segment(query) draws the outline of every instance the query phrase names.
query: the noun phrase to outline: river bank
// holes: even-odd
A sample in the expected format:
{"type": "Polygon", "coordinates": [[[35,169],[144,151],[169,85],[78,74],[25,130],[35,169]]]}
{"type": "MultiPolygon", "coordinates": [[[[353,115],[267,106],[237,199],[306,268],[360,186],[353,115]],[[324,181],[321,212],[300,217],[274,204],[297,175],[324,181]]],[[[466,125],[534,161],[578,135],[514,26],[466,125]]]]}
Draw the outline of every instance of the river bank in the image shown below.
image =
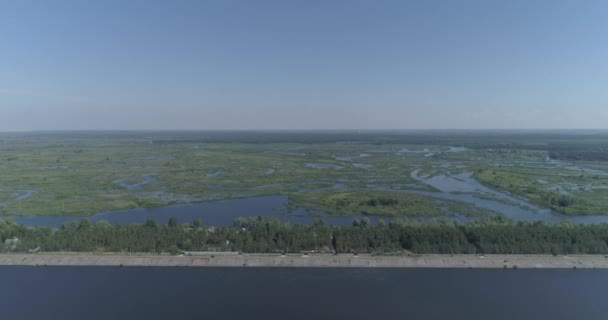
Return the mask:
{"type": "Polygon", "coordinates": [[[186,267],[310,267],[345,268],[349,267],[362,268],[505,268],[509,269],[524,268],[541,268],[582,269],[597,268],[608,269],[608,257],[601,255],[561,256],[535,255],[488,255],[484,256],[470,255],[421,255],[403,256],[337,255],[312,255],[308,256],[294,255],[225,255],[175,256],[151,255],[105,255],[83,254],[0,254],[0,266],[119,266],[186,267]]]}

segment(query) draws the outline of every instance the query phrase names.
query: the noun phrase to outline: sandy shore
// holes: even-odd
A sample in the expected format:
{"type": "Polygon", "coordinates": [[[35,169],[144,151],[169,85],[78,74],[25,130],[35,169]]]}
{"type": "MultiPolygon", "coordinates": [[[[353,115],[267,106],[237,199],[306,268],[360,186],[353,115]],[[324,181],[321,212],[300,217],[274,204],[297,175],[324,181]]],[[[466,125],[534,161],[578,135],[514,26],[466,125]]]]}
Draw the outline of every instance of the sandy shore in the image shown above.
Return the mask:
{"type": "Polygon", "coordinates": [[[362,255],[356,257],[352,255],[320,255],[302,256],[290,255],[286,256],[272,255],[213,256],[152,256],[101,255],[83,254],[0,254],[0,265],[9,266],[140,266],[193,267],[350,267],[373,268],[377,267],[386,268],[570,268],[608,268],[608,257],[596,255],[574,256],[513,255],[487,255],[482,257],[474,255],[425,255],[401,257],[382,257],[362,255]]]}

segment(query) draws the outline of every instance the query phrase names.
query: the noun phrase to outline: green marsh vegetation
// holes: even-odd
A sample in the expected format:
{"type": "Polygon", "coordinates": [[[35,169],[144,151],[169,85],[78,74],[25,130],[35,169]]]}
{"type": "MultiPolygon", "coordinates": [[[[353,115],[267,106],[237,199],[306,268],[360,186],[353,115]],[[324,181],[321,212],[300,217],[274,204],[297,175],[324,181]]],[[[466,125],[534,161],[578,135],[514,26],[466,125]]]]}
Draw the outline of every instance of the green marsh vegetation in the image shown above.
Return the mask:
{"type": "MultiPolygon", "coordinates": [[[[90,215],[98,212],[235,198],[271,195],[289,195],[292,203],[312,210],[321,209],[339,215],[358,213],[393,216],[434,216],[447,214],[482,215],[488,213],[475,206],[436,198],[432,194],[418,195],[403,192],[439,192],[436,188],[411,176],[416,169],[421,177],[455,177],[459,174],[471,172],[477,181],[495,190],[527,198],[533,203],[567,215],[608,214],[608,163],[604,161],[608,136],[605,132],[573,133],[477,132],[412,131],[408,132],[89,132],[0,134],[0,214],[21,215],[90,215]]],[[[469,190],[450,190],[454,193],[474,192],[469,190]]],[[[480,199],[489,195],[476,194],[480,199]]]]}
{"type": "Polygon", "coordinates": [[[478,170],[475,175],[476,179],[488,186],[500,190],[504,190],[516,195],[522,196],[543,207],[549,208],[557,212],[568,215],[606,214],[608,210],[608,176],[594,172],[588,172],[574,168],[570,169],[565,169],[557,167],[534,168],[518,166],[501,166],[478,170]]]}
{"type": "Polygon", "coordinates": [[[331,215],[339,215],[343,216],[354,215],[373,215],[391,217],[407,216],[412,217],[436,217],[444,215],[448,212],[456,213],[466,216],[478,216],[491,215],[495,213],[475,207],[463,202],[438,199],[429,196],[406,193],[385,191],[324,191],[297,194],[290,196],[290,204],[294,207],[302,207],[325,212],[331,215]]]}
{"type": "Polygon", "coordinates": [[[70,138],[52,136],[46,139],[27,137],[4,139],[0,147],[0,174],[2,181],[0,189],[0,213],[10,214],[61,215],[89,215],[97,212],[142,207],[151,207],[171,204],[268,195],[283,195],[332,187],[338,183],[351,187],[360,187],[371,181],[397,187],[408,184],[422,190],[429,189],[409,177],[410,165],[393,155],[377,154],[372,157],[360,156],[365,150],[373,149],[376,145],[343,143],[321,144],[277,143],[264,144],[232,143],[156,142],[151,138],[140,137],[134,138],[115,137],[110,139],[96,136],[70,138]],[[352,161],[339,161],[334,158],[353,156],[357,164],[373,165],[373,171],[356,167],[352,161]],[[307,165],[320,164],[340,166],[340,169],[318,169],[307,165]],[[30,190],[36,190],[36,195],[16,200],[30,190]],[[145,176],[153,176],[153,181],[145,182],[145,176]]]}

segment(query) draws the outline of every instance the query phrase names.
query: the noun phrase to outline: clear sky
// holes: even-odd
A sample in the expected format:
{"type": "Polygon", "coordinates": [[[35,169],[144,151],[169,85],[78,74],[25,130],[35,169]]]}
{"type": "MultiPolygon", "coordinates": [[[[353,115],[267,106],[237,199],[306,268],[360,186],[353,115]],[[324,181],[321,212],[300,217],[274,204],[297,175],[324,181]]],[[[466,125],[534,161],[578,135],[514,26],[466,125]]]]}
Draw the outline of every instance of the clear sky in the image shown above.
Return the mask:
{"type": "Polygon", "coordinates": [[[141,1],[51,1],[0,0],[0,131],[107,129],[320,129],[517,128],[608,128],[608,0],[438,1],[277,0],[141,1]]]}

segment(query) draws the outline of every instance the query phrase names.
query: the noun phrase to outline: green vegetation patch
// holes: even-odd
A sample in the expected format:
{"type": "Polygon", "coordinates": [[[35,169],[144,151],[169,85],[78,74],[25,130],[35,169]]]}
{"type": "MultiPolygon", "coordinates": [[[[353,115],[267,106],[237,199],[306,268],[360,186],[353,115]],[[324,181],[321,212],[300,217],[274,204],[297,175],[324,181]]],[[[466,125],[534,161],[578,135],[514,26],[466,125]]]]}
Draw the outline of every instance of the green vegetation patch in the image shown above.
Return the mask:
{"type": "Polygon", "coordinates": [[[428,224],[397,219],[386,224],[361,224],[351,227],[333,227],[321,222],[310,225],[282,223],[275,219],[249,217],[237,219],[231,227],[207,228],[198,223],[192,225],[181,224],[173,217],[166,226],[149,219],[144,225],[113,226],[106,222],[92,224],[85,220],[68,224],[58,229],[39,227],[26,227],[9,220],[0,220],[0,252],[95,252],[150,253],[169,252],[176,255],[181,251],[227,251],[253,253],[334,252],[340,253],[353,252],[387,253],[406,252],[416,254],[438,253],[443,254],[608,254],[608,224],[576,225],[567,223],[547,224],[540,222],[527,222],[517,223],[502,217],[496,217],[465,224],[437,221],[428,224]]]}
{"type": "Polygon", "coordinates": [[[475,177],[486,186],[530,199],[535,204],[569,215],[608,214],[608,164],[598,152],[606,152],[606,134],[584,136],[503,134],[447,134],[297,133],[211,133],[207,132],[177,133],[77,133],[0,134],[0,215],[54,215],[87,216],[98,212],[235,198],[275,195],[289,195],[303,208],[320,209],[335,214],[363,214],[397,216],[436,216],[454,214],[476,216],[486,213],[474,205],[405,193],[419,191],[440,192],[431,186],[410,176],[417,169],[419,177],[444,175],[449,176],[467,172],[476,172],[475,177]]]}
{"type": "Polygon", "coordinates": [[[358,215],[356,214],[387,216],[437,216],[442,214],[439,203],[430,197],[404,193],[380,191],[354,191],[350,192],[332,191],[327,192],[312,192],[294,195],[290,196],[290,204],[294,206],[324,211],[333,215],[358,215]]]}
{"type": "Polygon", "coordinates": [[[344,216],[361,214],[393,217],[402,216],[418,217],[429,216],[440,216],[455,213],[467,216],[480,216],[490,213],[477,207],[456,201],[441,200],[426,196],[401,192],[379,191],[326,191],[322,192],[312,192],[290,195],[290,206],[322,211],[332,215],[339,215],[344,216]]]}
{"type": "MultiPolygon", "coordinates": [[[[328,189],[339,183],[349,188],[359,188],[371,183],[393,188],[429,189],[410,177],[411,165],[393,153],[371,153],[367,151],[381,147],[371,144],[353,144],[346,142],[326,144],[292,143],[262,143],[258,144],[190,142],[170,139],[162,143],[144,135],[106,139],[103,135],[86,137],[49,135],[42,138],[10,137],[0,138],[0,214],[13,215],[56,215],[87,216],[95,213],[141,207],[152,207],[180,203],[200,202],[226,198],[292,194],[305,190],[328,189]],[[308,165],[316,163],[342,167],[315,168],[308,165]]],[[[393,146],[397,150],[408,146],[393,146]]]]}
{"type": "Polygon", "coordinates": [[[538,205],[549,208],[557,212],[568,215],[585,215],[606,214],[608,206],[608,177],[558,168],[497,167],[493,168],[477,170],[475,177],[480,182],[492,188],[509,192],[526,198],[538,205]]]}

